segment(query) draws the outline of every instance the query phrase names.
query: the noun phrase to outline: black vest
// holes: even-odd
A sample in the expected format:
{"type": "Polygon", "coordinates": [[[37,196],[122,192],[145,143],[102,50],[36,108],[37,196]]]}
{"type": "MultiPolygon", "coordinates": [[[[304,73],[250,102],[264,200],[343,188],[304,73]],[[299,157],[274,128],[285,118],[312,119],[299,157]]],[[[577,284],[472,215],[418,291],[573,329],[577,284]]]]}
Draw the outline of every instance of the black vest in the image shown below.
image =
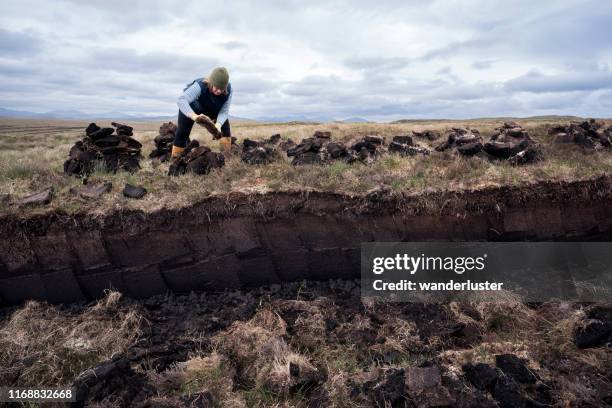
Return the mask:
{"type": "Polygon", "coordinates": [[[215,95],[209,91],[208,86],[201,77],[188,84],[185,89],[197,82],[201,90],[201,94],[199,98],[191,103],[190,106],[196,114],[205,114],[214,121],[222,107],[227,100],[231,91],[231,84],[228,83],[227,90],[227,94],[215,95]]]}

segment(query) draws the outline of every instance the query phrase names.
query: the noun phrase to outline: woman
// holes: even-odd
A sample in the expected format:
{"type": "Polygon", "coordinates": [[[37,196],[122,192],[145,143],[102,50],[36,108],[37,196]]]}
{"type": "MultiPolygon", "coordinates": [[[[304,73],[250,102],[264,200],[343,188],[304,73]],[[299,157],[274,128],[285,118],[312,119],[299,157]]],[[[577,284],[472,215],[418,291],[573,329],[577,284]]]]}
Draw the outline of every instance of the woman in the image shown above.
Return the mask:
{"type": "Polygon", "coordinates": [[[178,127],[172,149],[172,157],[179,155],[186,148],[194,122],[200,115],[207,115],[211,120],[216,121],[215,126],[225,136],[220,140],[221,146],[229,145],[231,141],[231,135],[228,117],[232,94],[232,90],[227,69],[223,67],[217,67],[212,70],[208,78],[200,78],[187,85],[177,103],[179,108],[178,119],[178,127]]]}

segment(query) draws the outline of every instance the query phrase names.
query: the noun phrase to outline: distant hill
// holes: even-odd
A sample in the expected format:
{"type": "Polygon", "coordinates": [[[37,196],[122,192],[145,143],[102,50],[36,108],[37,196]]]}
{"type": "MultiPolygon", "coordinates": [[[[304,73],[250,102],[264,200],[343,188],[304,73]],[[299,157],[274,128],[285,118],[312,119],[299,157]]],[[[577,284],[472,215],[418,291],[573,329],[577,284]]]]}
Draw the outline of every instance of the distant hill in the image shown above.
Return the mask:
{"type": "Polygon", "coordinates": [[[503,121],[528,120],[537,120],[560,121],[585,120],[581,117],[568,115],[540,115],[542,116],[519,117],[484,117],[478,118],[456,119],[402,119],[389,122],[395,124],[402,124],[412,123],[416,124],[425,122],[429,123],[434,122],[461,121],[474,121],[485,120],[490,121],[494,120],[503,121]]]}
{"type": "MultiPolygon", "coordinates": [[[[115,111],[96,114],[91,114],[85,113],[75,110],[57,110],[41,113],[0,108],[0,117],[22,118],[41,119],[81,120],[102,120],[135,121],[167,121],[171,120],[176,121],[176,115],[142,115],[128,114],[115,111]]],[[[237,117],[230,115],[230,121],[243,122],[257,122],[254,120],[245,118],[237,117]]]]}
{"type": "MultiPolygon", "coordinates": [[[[89,121],[102,120],[132,121],[136,122],[163,121],[176,120],[176,114],[170,115],[153,115],[131,114],[115,111],[93,114],[86,113],[75,110],[56,110],[42,113],[0,108],[0,117],[46,119],[75,120],[89,121]]],[[[341,123],[368,123],[368,120],[360,117],[351,117],[341,120],[326,116],[307,116],[299,115],[277,116],[266,116],[253,119],[230,115],[230,121],[246,123],[330,123],[334,122],[341,123]]],[[[524,120],[564,121],[579,120],[584,120],[584,118],[568,115],[546,115],[542,116],[520,117],[489,117],[462,119],[428,119],[424,118],[414,119],[402,119],[389,122],[395,124],[408,124],[431,123],[451,121],[461,121],[496,120],[501,121],[524,120]]]]}
{"type": "Polygon", "coordinates": [[[229,116],[229,120],[234,122],[253,123],[257,123],[260,122],[254,119],[246,118],[230,115],[229,116]]]}
{"type": "Polygon", "coordinates": [[[364,123],[371,122],[366,119],[358,117],[351,117],[346,119],[338,121],[338,122],[345,123],[364,123]]]}
{"type": "Polygon", "coordinates": [[[13,110],[2,108],[0,106],[0,117],[16,117],[14,118],[24,117],[31,118],[40,117],[41,114],[30,112],[23,111],[13,110]]]}
{"type": "Polygon", "coordinates": [[[313,117],[297,115],[293,115],[289,116],[269,116],[259,117],[256,119],[258,122],[269,123],[323,123],[334,122],[336,118],[321,116],[313,117]]]}
{"type": "Polygon", "coordinates": [[[146,121],[167,120],[174,118],[174,116],[135,115],[118,112],[110,112],[94,114],[89,114],[74,110],[56,110],[42,113],[26,111],[15,110],[0,108],[0,117],[25,118],[50,119],[77,120],[92,120],[97,119],[146,121]]]}

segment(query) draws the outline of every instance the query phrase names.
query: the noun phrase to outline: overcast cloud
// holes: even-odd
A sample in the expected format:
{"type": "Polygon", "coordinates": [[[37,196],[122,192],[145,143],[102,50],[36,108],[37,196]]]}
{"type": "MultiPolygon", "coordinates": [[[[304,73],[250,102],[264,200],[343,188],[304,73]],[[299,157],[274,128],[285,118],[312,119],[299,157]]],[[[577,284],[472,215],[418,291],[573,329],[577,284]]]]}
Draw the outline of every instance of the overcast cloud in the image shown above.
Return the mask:
{"type": "Polygon", "coordinates": [[[230,115],[253,118],[299,116],[343,119],[356,116],[374,120],[393,120],[401,118],[462,118],[488,116],[525,116],[549,114],[569,114],[600,117],[612,117],[612,4],[609,0],[507,1],[486,0],[390,1],[193,1],[21,1],[4,0],[0,6],[0,108],[35,111],[74,110],[94,114],[112,111],[149,115],[169,115],[177,113],[176,100],[187,83],[208,73],[216,64],[228,67],[235,92],[230,115]]]}

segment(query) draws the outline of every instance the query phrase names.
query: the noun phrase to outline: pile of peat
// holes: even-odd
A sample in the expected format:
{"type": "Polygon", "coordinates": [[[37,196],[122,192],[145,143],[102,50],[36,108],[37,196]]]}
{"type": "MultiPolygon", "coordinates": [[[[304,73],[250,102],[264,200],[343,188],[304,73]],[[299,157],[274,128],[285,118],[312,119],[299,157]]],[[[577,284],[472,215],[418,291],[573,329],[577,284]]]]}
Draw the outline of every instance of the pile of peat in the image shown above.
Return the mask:
{"type": "Polygon", "coordinates": [[[271,163],[273,161],[278,158],[277,152],[280,147],[281,138],[280,134],[275,134],[266,139],[259,141],[252,140],[247,138],[243,141],[243,145],[241,153],[241,160],[246,163],[252,165],[259,165],[271,163]]]}
{"type": "Polygon", "coordinates": [[[177,125],[170,121],[161,125],[159,129],[159,135],[154,138],[155,147],[149,155],[149,158],[158,160],[162,162],[168,161],[171,156],[171,152],[173,143],[177,129],[177,125]]]}
{"type": "Polygon", "coordinates": [[[190,172],[200,175],[208,174],[212,169],[224,167],[225,163],[225,158],[222,153],[212,152],[208,146],[199,144],[198,140],[192,140],[185,149],[177,156],[172,158],[172,162],[169,168],[168,175],[172,176],[176,176],[190,172]]]}
{"type": "Polygon", "coordinates": [[[553,136],[553,141],[559,143],[574,143],[582,147],[587,150],[598,150],[604,148],[612,148],[612,126],[605,128],[603,124],[593,119],[589,120],[580,122],[572,122],[567,125],[555,125],[549,128],[548,134],[553,136]]]}
{"type": "Polygon", "coordinates": [[[506,122],[500,127],[496,128],[489,141],[483,145],[483,150],[490,156],[499,159],[507,160],[511,163],[516,165],[532,163],[543,160],[544,158],[542,151],[539,145],[529,136],[528,132],[515,122],[506,122]]]}
{"type": "Polygon", "coordinates": [[[505,122],[503,125],[495,129],[489,140],[485,143],[479,131],[475,129],[454,128],[447,134],[447,140],[436,147],[436,150],[441,152],[450,149],[454,149],[459,154],[466,157],[478,155],[483,155],[491,159],[506,160],[514,165],[520,165],[538,162],[544,159],[542,151],[539,145],[529,136],[528,132],[515,122],[505,122]]]}
{"type": "Polygon", "coordinates": [[[332,140],[330,131],[316,131],[312,137],[305,138],[297,145],[290,146],[286,151],[287,156],[292,158],[292,165],[317,164],[328,164],[337,160],[349,163],[359,162],[370,163],[378,159],[383,155],[389,152],[399,153],[404,156],[413,156],[417,154],[429,155],[429,150],[416,144],[410,136],[395,136],[390,144],[386,146],[385,138],[374,135],[366,135],[348,144],[332,140]]]}
{"type": "Polygon", "coordinates": [[[116,172],[117,170],[136,171],[140,168],[139,160],[142,158],[141,153],[142,144],[133,137],[133,128],[123,124],[112,122],[112,127],[102,128],[91,122],[85,130],[85,136],[74,144],[69,153],[69,157],[64,164],[64,173],[72,175],[86,176],[94,170],[96,163],[100,163],[107,171],[116,172]]]}

